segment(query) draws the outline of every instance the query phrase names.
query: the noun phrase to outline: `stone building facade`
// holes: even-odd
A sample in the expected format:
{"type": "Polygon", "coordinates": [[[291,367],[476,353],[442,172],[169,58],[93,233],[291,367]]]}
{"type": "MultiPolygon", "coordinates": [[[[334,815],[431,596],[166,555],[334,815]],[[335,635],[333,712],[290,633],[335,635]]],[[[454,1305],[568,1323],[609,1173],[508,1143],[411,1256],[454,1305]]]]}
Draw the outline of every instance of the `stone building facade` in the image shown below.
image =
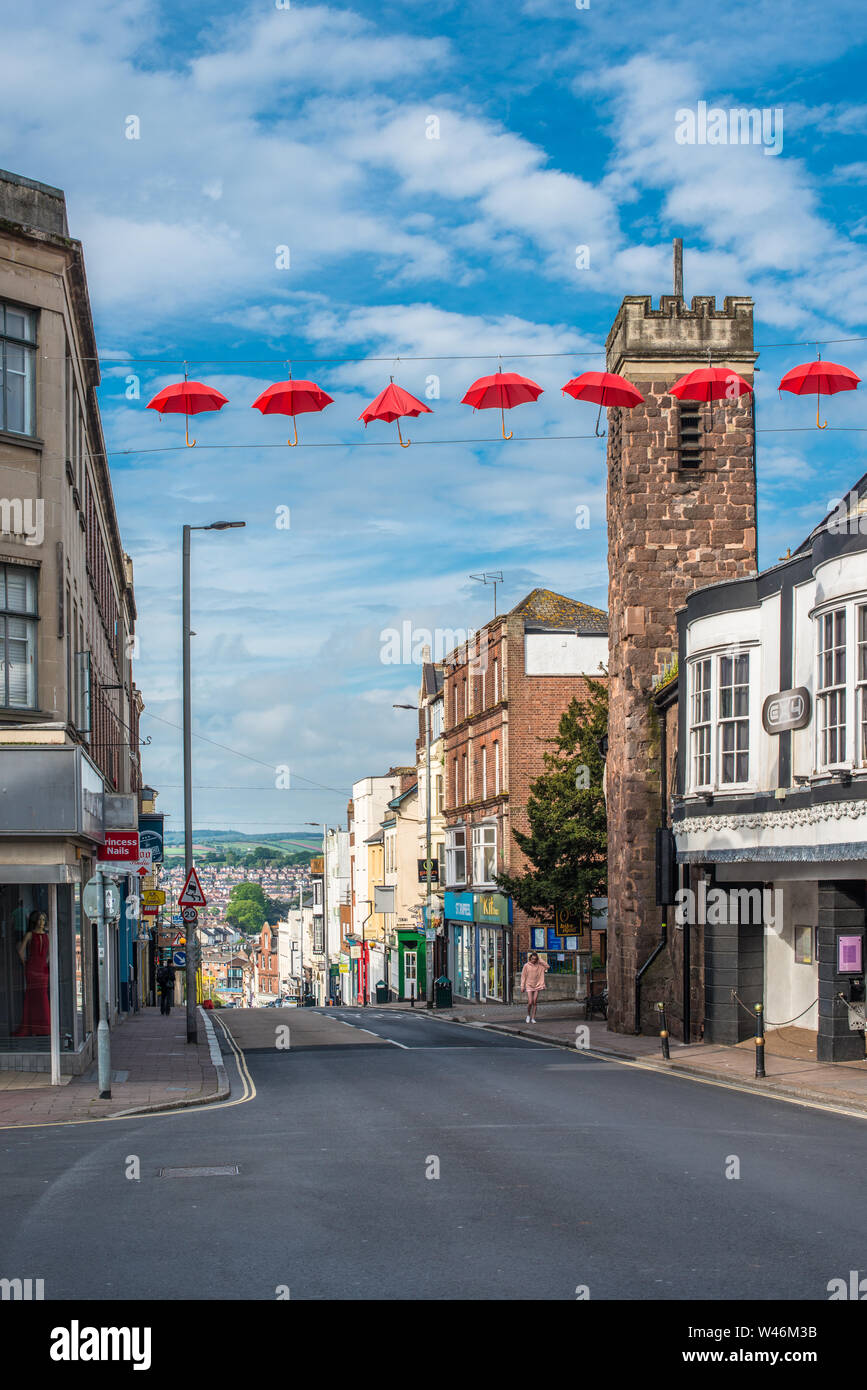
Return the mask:
{"type": "MultiPolygon", "coordinates": [[[[131,673],[136,618],[132,569],[120,535],[97,399],[100,371],[81,243],[69,235],[63,191],[0,170],[0,761],[4,794],[0,801],[0,1068],[77,1072],[89,1067],[95,1023],[96,931],[83,912],[82,893],[108,829],[137,830],[141,782],[138,725],[142,702],[131,673]],[[46,924],[47,969],[38,971],[31,932],[40,919],[46,924]]],[[[139,998],[143,976],[143,940],[124,912],[118,925],[109,929],[107,952],[107,1012],[110,1019],[139,998]]]]}
{"type": "Polygon", "coordinates": [[[634,408],[609,410],[607,511],[609,544],[610,715],[606,777],[609,814],[609,1023],[617,1031],[636,1031],[643,1022],[636,1017],[636,976],[661,941],[664,912],[656,903],[656,831],[660,824],[660,726],[653,700],[654,687],[677,654],[676,611],[697,586],[753,574],[757,567],[755,452],[755,423],[751,395],[710,405],[677,401],[669,388],[685,373],[707,364],[731,368],[751,383],[755,360],[752,300],[728,296],[719,309],[713,297],[695,296],[688,307],[679,295],[663,295],[656,309],[647,295],[624,298],[606,343],[606,367],[633,382],[645,400],[634,408]]]}

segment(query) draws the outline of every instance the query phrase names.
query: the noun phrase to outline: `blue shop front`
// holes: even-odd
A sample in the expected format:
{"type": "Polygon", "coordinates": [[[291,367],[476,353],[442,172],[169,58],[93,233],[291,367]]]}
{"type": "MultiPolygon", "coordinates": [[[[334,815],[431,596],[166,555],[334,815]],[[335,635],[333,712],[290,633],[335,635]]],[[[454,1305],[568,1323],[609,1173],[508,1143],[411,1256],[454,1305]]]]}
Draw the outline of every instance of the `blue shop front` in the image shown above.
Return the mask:
{"type": "Polygon", "coordinates": [[[490,891],[467,891],[458,893],[446,891],[444,912],[448,934],[449,972],[455,997],[481,1002],[510,1002],[512,899],[504,894],[490,891]]]}

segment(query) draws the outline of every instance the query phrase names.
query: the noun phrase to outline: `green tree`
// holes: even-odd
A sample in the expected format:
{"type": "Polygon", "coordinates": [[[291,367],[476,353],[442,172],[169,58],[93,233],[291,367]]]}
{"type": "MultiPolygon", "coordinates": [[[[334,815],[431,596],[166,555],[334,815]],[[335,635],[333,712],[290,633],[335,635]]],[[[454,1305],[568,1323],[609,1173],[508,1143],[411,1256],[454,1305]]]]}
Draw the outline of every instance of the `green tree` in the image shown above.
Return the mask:
{"type": "Polygon", "coordinates": [[[226,921],[232,926],[248,934],[258,934],[267,918],[267,900],[259,883],[244,882],[233,886],[226,908],[226,921]]]}
{"type": "Polygon", "coordinates": [[[521,873],[499,875],[496,882],[533,919],[551,923],[558,909],[577,923],[586,924],[589,919],[589,898],[607,894],[607,818],[603,787],[604,759],[598,743],[608,732],[608,689],[606,681],[590,680],[587,695],[582,701],[574,697],[561,717],[556,738],[547,741],[555,749],[543,755],[544,771],[531,784],[527,806],[528,832],[513,830],[514,839],[530,863],[521,873]]]}

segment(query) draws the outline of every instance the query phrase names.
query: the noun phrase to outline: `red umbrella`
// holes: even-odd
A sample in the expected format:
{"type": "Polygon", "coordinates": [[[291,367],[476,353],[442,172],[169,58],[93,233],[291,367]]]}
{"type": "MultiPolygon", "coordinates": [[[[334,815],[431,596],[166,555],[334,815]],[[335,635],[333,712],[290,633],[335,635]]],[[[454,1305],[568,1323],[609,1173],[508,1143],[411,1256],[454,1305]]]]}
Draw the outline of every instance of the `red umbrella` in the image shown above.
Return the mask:
{"type": "Polygon", "coordinates": [[[623,377],[615,373],[587,371],[570,380],[563,386],[562,391],[577,400],[588,401],[600,404],[595,430],[599,436],[598,425],[603,407],[632,407],[644,401],[643,397],[637,389],[623,377]]]}
{"type": "Polygon", "coordinates": [[[204,412],[220,410],[229,400],[215,388],[193,381],[188,381],[185,374],[185,381],[172,384],[163,388],[145,407],[157,410],[161,415],[165,413],[183,413],[185,417],[185,438],[188,447],[195,447],[196,440],[189,441],[188,426],[188,416],[204,412]]]}
{"type": "Polygon", "coordinates": [[[788,371],[783,377],[778,388],[799,395],[816,393],[817,397],[817,410],[816,423],[818,428],[827,428],[827,421],[820,425],[819,418],[819,398],[821,394],[831,395],[841,391],[856,389],[861,379],[848,367],[819,359],[814,361],[796,366],[788,371]]]}
{"type": "Polygon", "coordinates": [[[429,408],[406,391],[395,384],[391,376],[390,383],[366,408],[358,418],[364,421],[366,427],[371,420],[377,419],[389,422],[398,421],[398,436],[401,447],[409,447],[411,440],[403,441],[400,430],[399,416],[417,417],[422,412],[433,413],[429,408]]]}
{"type": "MultiPolygon", "coordinates": [[[[681,400],[702,401],[709,402],[725,399],[737,399],[742,395],[752,392],[752,386],[732,368],[712,367],[709,362],[706,367],[696,369],[680,378],[670,389],[670,394],[681,400]]],[[[705,425],[705,432],[711,432],[712,426],[705,425]]]]}
{"type": "Polygon", "coordinates": [[[682,400],[709,401],[725,399],[735,399],[752,391],[751,385],[742,377],[730,368],[708,366],[693,371],[680,378],[670,389],[670,394],[682,400]]]}
{"type": "Polygon", "coordinates": [[[294,440],[287,440],[288,445],[294,448],[298,443],[296,416],[303,413],[320,412],[333,402],[332,398],[314,382],[305,380],[290,380],[273,384],[265,389],[253,403],[252,407],[260,410],[263,415],[280,414],[293,417],[294,440]]]}
{"type": "Polygon", "coordinates": [[[505,433],[504,409],[536,400],[544,390],[528,378],[514,373],[503,373],[499,371],[494,375],[480,378],[470,386],[461,402],[478,409],[500,408],[501,412],[503,439],[507,440],[513,437],[512,432],[505,433]]]}

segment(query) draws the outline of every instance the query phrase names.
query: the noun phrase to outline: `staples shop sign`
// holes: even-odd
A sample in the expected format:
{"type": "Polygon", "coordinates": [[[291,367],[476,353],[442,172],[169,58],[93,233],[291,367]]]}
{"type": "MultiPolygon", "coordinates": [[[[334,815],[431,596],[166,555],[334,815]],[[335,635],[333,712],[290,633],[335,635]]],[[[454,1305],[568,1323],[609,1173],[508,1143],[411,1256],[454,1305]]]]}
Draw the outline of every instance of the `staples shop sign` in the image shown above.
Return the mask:
{"type": "Polygon", "coordinates": [[[105,844],[99,848],[97,857],[101,861],[139,861],[139,831],[110,831],[105,831],[105,844]]]}

